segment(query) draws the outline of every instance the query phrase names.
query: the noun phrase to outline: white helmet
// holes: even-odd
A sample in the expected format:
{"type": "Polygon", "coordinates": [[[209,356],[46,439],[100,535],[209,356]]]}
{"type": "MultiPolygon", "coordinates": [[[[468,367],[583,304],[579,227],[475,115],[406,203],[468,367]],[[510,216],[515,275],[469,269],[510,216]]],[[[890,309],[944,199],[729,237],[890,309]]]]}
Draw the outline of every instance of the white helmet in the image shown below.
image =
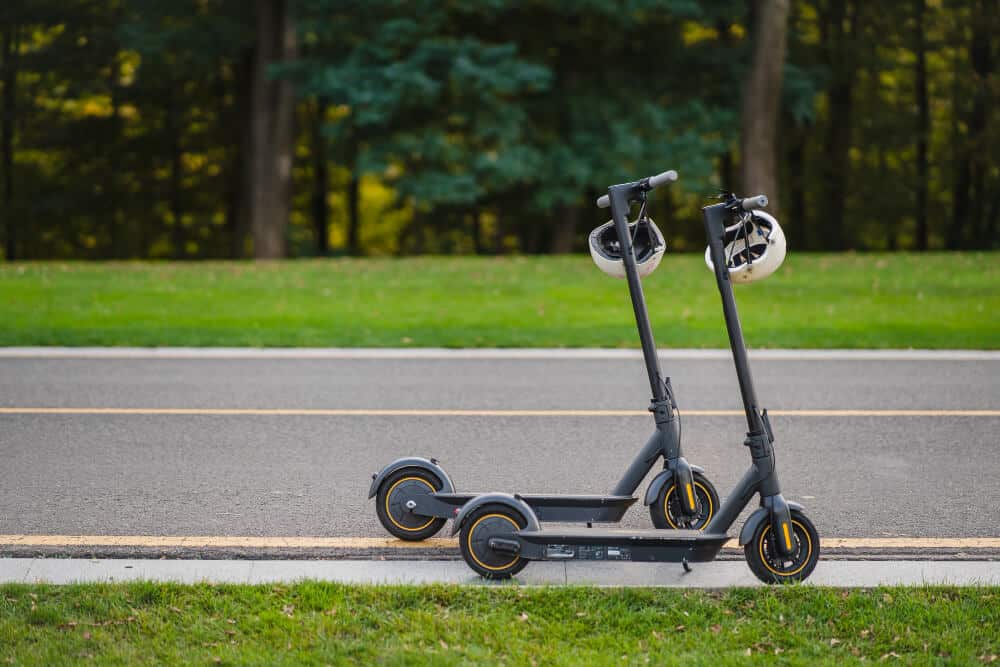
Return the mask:
{"type": "MultiPolygon", "coordinates": [[[[762,211],[754,211],[741,217],[739,222],[726,228],[723,243],[730,277],[733,282],[748,283],[768,277],[782,264],[786,253],[786,239],[777,220],[771,215],[762,211]]],[[[706,248],[705,260],[708,267],[714,271],[710,248],[706,248]]]]}
{"type": "MultiPolygon", "coordinates": [[[[651,219],[645,217],[629,224],[638,275],[643,277],[653,272],[657,267],[665,251],[665,241],[660,231],[651,219]]],[[[594,263],[606,274],[619,278],[625,278],[625,269],[617,232],[612,220],[592,230],[589,239],[589,247],[594,263]]]]}

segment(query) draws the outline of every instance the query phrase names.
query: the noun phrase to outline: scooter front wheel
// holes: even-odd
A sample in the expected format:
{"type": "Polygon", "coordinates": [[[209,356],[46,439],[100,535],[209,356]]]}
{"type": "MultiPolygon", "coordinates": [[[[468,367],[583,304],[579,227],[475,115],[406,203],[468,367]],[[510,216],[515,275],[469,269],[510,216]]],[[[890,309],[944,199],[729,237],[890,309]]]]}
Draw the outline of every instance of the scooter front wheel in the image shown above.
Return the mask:
{"type": "Polygon", "coordinates": [[[397,538],[409,541],[420,541],[428,538],[439,532],[446,522],[445,518],[431,517],[417,514],[409,510],[407,503],[418,496],[429,495],[442,488],[442,483],[436,476],[425,470],[417,468],[404,468],[388,476],[379,487],[376,499],[376,510],[380,522],[387,531],[397,538]]]}
{"type": "Polygon", "coordinates": [[[527,521],[520,513],[502,504],[487,504],[473,511],[463,522],[459,540],[461,552],[464,560],[476,573],[487,579],[507,579],[524,569],[529,562],[516,553],[495,549],[488,544],[492,538],[506,538],[510,541],[517,531],[527,526],[527,521]]]}
{"type": "Polygon", "coordinates": [[[714,515],[720,503],[718,494],[714,486],[705,475],[699,472],[694,472],[691,493],[696,496],[700,510],[698,516],[688,517],[683,514],[680,493],[686,493],[686,490],[679,489],[676,484],[672,482],[662,488],[657,498],[650,506],[650,514],[653,525],[660,529],[688,529],[701,530],[707,525],[714,515]]]}
{"type": "Polygon", "coordinates": [[[800,510],[791,510],[791,520],[797,544],[795,552],[787,557],[781,556],[775,547],[773,531],[769,521],[762,521],[755,531],[751,541],[744,545],[745,558],[752,572],[762,581],[770,584],[803,581],[812,573],[818,561],[820,546],[818,532],[809,518],[800,510]]]}

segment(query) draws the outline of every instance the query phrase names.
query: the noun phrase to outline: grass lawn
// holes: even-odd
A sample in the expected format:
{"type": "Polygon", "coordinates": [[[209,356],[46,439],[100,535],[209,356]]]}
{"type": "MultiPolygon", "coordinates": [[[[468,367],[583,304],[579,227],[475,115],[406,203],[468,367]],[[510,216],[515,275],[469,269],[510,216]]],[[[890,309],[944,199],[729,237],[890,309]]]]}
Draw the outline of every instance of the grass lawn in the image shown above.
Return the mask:
{"type": "MultiPolygon", "coordinates": [[[[306,260],[274,263],[28,263],[0,265],[0,345],[277,346],[638,347],[625,282],[606,277],[584,256],[563,257],[443,258],[306,260]]],[[[776,275],[761,283],[736,288],[748,342],[753,347],[872,348],[1000,348],[1000,253],[934,253],[930,254],[820,255],[792,254],[776,275]]],[[[662,347],[726,347],[726,340],[717,291],[700,255],[668,255],[657,272],[645,282],[654,330],[662,347]]]]}
{"type": "Polygon", "coordinates": [[[0,587],[0,661],[16,664],[53,665],[82,662],[101,664],[189,663],[194,664],[447,664],[572,665],[593,664],[718,665],[768,662],[778,656],[783,664],[830,665],[886,661],[904,664],[974,664],[996,661],[1000,652],[1000,588],[893,588],[853,591],[805,587],[704,592],[655,589],[407,587],[359,587],[307,582],[289,586],[189,586],[154,584],[51,586],[8,585],[0,587]]]}

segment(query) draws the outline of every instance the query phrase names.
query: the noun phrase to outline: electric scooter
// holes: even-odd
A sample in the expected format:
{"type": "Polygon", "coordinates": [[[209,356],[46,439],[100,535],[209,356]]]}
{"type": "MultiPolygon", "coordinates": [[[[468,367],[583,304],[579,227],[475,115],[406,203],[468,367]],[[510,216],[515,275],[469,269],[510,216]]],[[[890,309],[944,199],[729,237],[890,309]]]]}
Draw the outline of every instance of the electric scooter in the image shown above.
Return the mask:
{"type": "MultiPolygon", "coordinates": [[[[660,458],[664,461],[663,469],[651,481],[644,496],[654,527],[662,529],[702,530],[717,515],[720,505],[718,494],[701,467],[689,464],[682,454],[680,418],[670,379],[662,376],[640,280],[636,272],[633,259],[632,269],[628,274],[628,284],[652,394],[650,409],[656,429],[608,495],[517,494],[517,507],[527,508],[525,515],[544,521],[594,524],[620,522],[625,513],[638,500],[634,493],[660,458]]],[[[368,498],[376,498],[377,517],[388,532],[403,540],[418,541],[431,537],[440,531],[448,519],[468,516],[468,502],[486,497],[476,493],[458,493],[451,479],[436,459],[409,457],[395,460],[373,476],[368,498]]],[[[644,181],[650,187],[676,180],[677,172],[669,171],[644,181]]],[[[622,215],[627,213],[627,204],[626,208],[612,209],[622,215]]],[[[633,253],[631,243],[627,253],[633,253]]]]}
{"type": "MultiPolygon", "coordinates": [[[[588,560],[650,562],[679,562],[689,571],[689,563],[712,561],[729,538],[727,531],[754,496],[759,494],[760,505],[745,522],[738,538],[751,571],[764,582],[773,583],[804,580],[811,574],[819,558],[819,535],[800,505],[785,500],[781,493],[773,448],[773,432],[766,411],[760,409],[754,388],[725,253],[726,224],[768,204],[764,195],[742,199],[727,194],[722,202],[703,208],[704,224],[743,401],[748,430],[743,444],[750,450],[751,466],[721,506],[712,506],[702,530],[643,530],[542,529],[543,512],[537,511],[528,497],[501,493],[485,494],[465,502],[455,518],[452,533],[458,533],[462,557],[475,572],[488,579],[508,579],[534,560],[588,560]]],[[[671,433],[670,390],[659,393],[658,368],[648,320],[645,314],[627,218],[631,203],[645,202],[647,193],[662,182],[662,175],[610,187],[608,193],[597,201],[600,207],[610,206],[621,249],[654,395],[653,407],[658,429],[671,433]]],[[[650,444],[631,467],[618,488],[634,487],[649,466],[643,455],[659,454],[658,445],[650,444]]]]}

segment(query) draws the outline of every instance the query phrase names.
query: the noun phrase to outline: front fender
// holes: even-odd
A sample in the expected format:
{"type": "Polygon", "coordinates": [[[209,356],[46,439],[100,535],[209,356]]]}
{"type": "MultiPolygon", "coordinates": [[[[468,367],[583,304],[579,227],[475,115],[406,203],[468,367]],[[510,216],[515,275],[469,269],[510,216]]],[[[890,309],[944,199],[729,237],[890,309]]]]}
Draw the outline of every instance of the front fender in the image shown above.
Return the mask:
{"type": "MultiPolygon", "coordinates": [[[[769,517],[769,510],[765,507],[758,507],[750,516],[744,524],[741,530],[739,538],[739,545],[742,546],[749,543],[758,527],[761,523],[767,521],[769,517]]],[[[788,500],[787,504],[790,510],[804,511],[804,507],[800,504],[788,500]]]]}
{"type": "MultiPolygon", "coordinates": [[[[653,504],[664,487],[673,480],[673,470],[666,469],[657,474],[650,483],[644,498],[644,505],[648,506],[653,504]]],[[[691,472],[704,473],[704,469],[700,466],[690,465],[691,472]]]]}
{"type": "Polygon", "coordinates": [[[534,512],[524,500],[507,493],[488,493],[477,496],[464,505],[454,519],[450,535],[456,535],[460,530],[466,517],[478,508],[488,504],[501,504],[517,511],[523,515],[527,522],[527,530],[540,530],[540,525],[534,512]]]}
{"type": "Polygon", "coordinates": [[[443,486],[439,491],[446,493],[453,493],[455,489],[453,482],[444,470],[436,461],[421,457],[406,457],[395,460],[373,476],[373,480],[369,491],[368,498],[374,498],[384,479],[396,471],[406,468],[413,468],[422,469],[432,473],[441,480],[443,486]]]}

